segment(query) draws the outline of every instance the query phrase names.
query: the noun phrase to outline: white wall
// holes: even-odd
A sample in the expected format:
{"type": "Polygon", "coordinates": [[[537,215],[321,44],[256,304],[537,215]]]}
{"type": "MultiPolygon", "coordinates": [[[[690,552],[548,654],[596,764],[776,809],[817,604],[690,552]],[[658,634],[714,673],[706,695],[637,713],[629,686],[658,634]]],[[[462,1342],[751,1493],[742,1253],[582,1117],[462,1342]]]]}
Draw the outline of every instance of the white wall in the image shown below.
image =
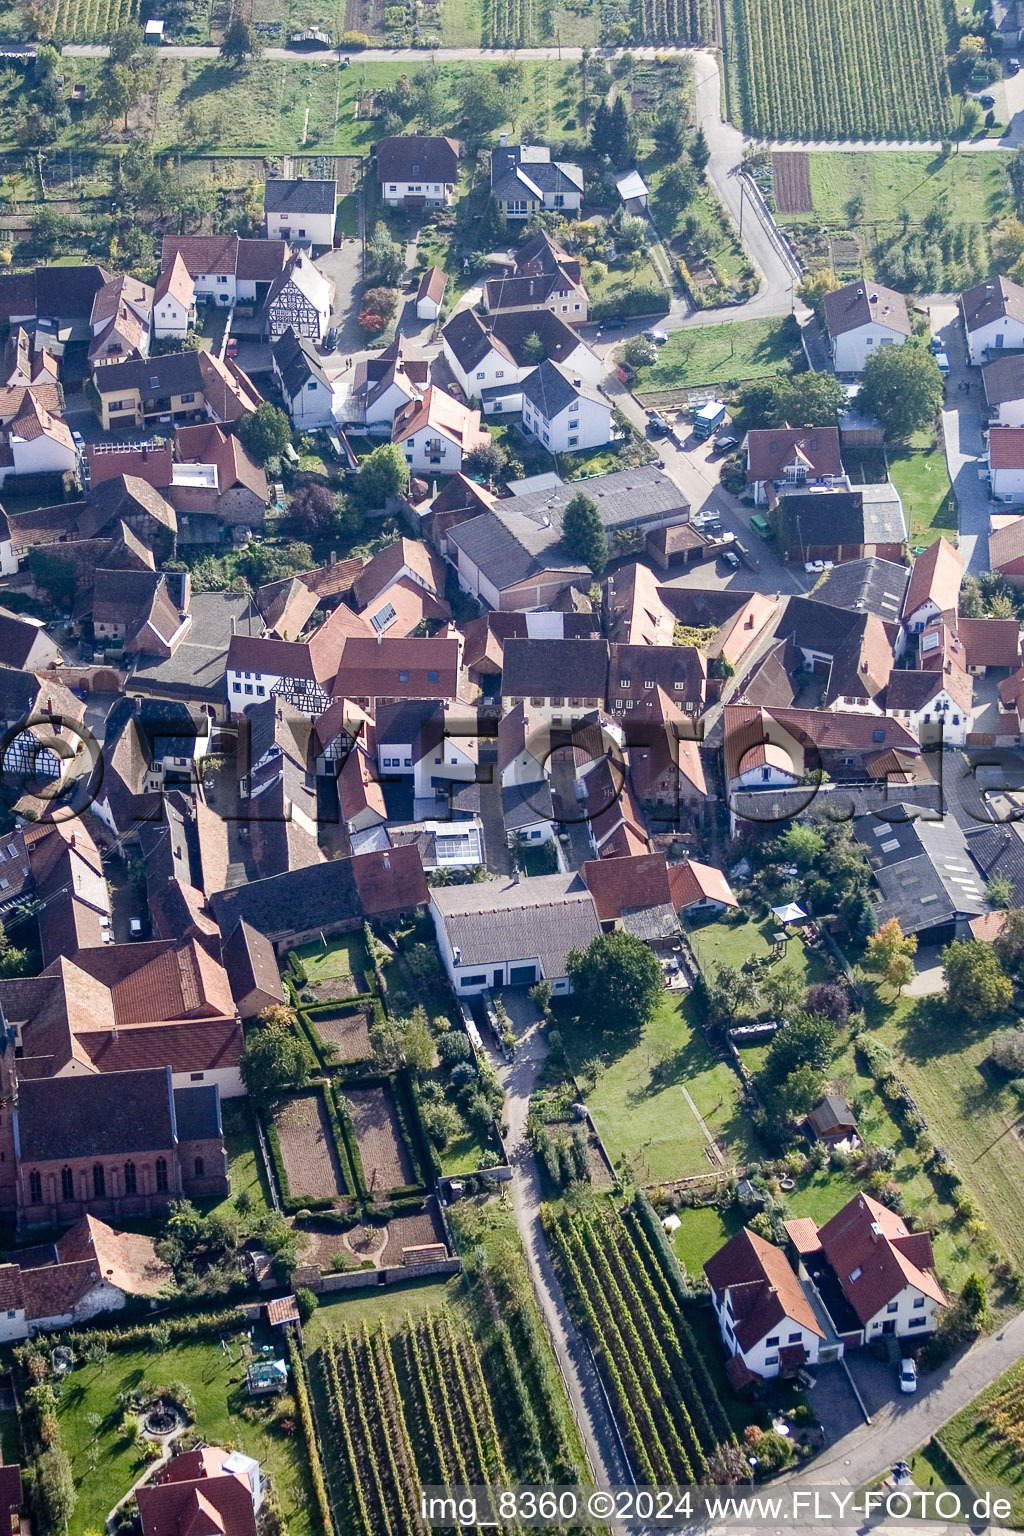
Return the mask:
{"type": "Polygon", "coordinates": [[[1024,324],[1015,319],[1005,316],[996,319],[974,331],[967,333],[967,344],[969,360],[975,366],[990,360],[1004,350],[1018,350],[1024,347],[1024,324]]]}
{"type": "Polygon", "coordinates": [[[1018,427],[1024,427],[1024,399],[1002,402],[997,410],[993,421],[994,425],[1018,427]]]}
{"type": "Polygon", "coordinates": [[[732,1320],[728,1290],[722,1297],[712,1291],[712,1300],[718,1319],[723,1342],[730,1355],[740,1355],[750,1370],[767,1379],[778,1376],[780,1350],[790,1345],[802,1345],[806,1352],[806,1364],[817,1364],[821,1340],[819,1335],[787,1317],[754,1345],[744,1350],[740,1348],[731,1330],[732,1320]],[[777,1341],[769,1344],[769,1339],[777,1341]]]}
{"type": "Polygon", "coordinates": [[[1010,504],[1018,504],[1024,501],[1024,468],[1001,468],[991,470],[992,495],[995,499],[1010,504]]]}
{"type": "Polygon", "coordinates": [[[533,371],[533,366],[520,368],[492,347],[471,373],[466,371],[456,357],[446,338],[442,337],[442,344],[444,355],[456,378],[468,398],[475,397],[479,398],[483,390],[494,386],[520,382],[525,376],[533,371]]]}
{"type": "Polygon", "coordinates": [[[911,1338],[915,1336],[925,1336],[935,1328],[939,1309],[936,1300],[924,1295],[914,1287],[908,1285],[895,1299],[895,1311],[891,1312],[885,1306],[865,1324],[865,1339],[881,1335],[885,1321],[896,1321],[895,1335],[900,1338],[911,1338]],[[925,1318],[924,1325],[910,1326],[914,1320],[925,1318]],[[914,1302],[923,1299],[924,1307],[915,1307],[914,1302]]]}
{"type": "Polygon", "coordinates": [[[296,240],[324,246],[333,246],[335,227],[335,214],[327,212],[319,213],[294,213],[269,212],[265,214],[266,228],[266,237],[271,240],[296,240]]]}
{"type": "Polygon", "coordinates": [[[414,794],[417,798],[428,797],[434,794],[434,787],[431,782],[432,777],[458,782],[474,782],[477,776],[477,764],[461,749],[456,741],[442,738],[414,765],[414,794]]]}
{"type": "Polygon", "coordinates": [[[13,1317],[8,1311],[0,1311],[0,1345],[28,1338],[29,1329],[26,1319],[24,1307],[13,1309],[13,1317]]]}
{"type": "Polygon", "coordinates": [[[908,338],[875,321],[844,333],[833,339],[834,368],[837,373],[861,373],[868,358],[878,351],[881,345],[901,344],[908,338]]]}
{"type": "Polygon", "coordinates": [[[316,379],[310,379],[293,398],[288,399],[289,415],[293,425],[298,429],[307,429],[335,424],[334,412],[335,394],[316,379]]]}
{"type": "Polygon", "coordinates": [[[462,447],[435,426],[426,425],[402,441],[399,445],[411,470],[416,473],[452,475],[460,472],[462,463],[462,447]],[[436,463],[428,449],[428,444],[440,440],[440,461],[436,463]]]}
{"type": "Polygon", "coordinates": [[[190,1072],[172,1073],[172,1087],[176,1089],[217,1084],[222,1099],[244,1096],[247,1091],[241,1077],[240,1069],[236,1066],[206,1070],[198,1075],[190,1072]]]}
{"type": "Polygon", "coordinates": [[[184,338],[188,333],[189,310],[170,294],[167,294],[154,309],[153,320],[153,331],[156,338],[171,336],[184,338]]]}
{"type": "Polygon", "coordinates": [[[241,712],[255,699],[269,697],[274,686],[281,682],[281,678],[275,675],[254,672],[247,676],[243,670],[229,670],[226,674],[229,707],[234,711],[241,712]]]}
{"type": "Polygon", "coordinates": [[[424,198],[428,205],[438,205],[451,201],[454,191],[454,184],[419,181],[415,183],[406,182],[388,183],[380,183],[381,200],[390,207],[403,206],[406,195],[424,198]]]}

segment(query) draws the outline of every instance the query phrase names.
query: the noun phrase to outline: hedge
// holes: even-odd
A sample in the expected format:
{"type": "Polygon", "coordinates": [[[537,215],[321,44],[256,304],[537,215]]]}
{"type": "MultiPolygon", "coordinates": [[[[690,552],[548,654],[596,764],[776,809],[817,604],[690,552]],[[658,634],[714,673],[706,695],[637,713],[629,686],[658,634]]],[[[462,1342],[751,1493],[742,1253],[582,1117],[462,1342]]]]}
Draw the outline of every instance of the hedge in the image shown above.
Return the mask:
{"type": "Polygon", "coordinates": [[[99,1340],[112,1350],[154,1347],[153,1332],[157,1328],[162,1336],[168,1329],[171,1338],[219,1336],[227,1331],[239,1331],[251,1326],[243,1306],[203,1313],[189,1313],[174,1317],[161,1317],[148,1324],[119,1329],[103,1328],[70,1331],[59,1335],[47,1335],[45,1342],[49,1346],[61,1341],[72,1345],[99,1340]]]}
{"type": "Polygon", "coordinates": [[[304,1358],[295,1340],[292,1325],[287,1325],[288,1350],[293,1380],[294,1393],[304,1434],[314,1492],[325,1536],[335,1536],[335,1528],[320,1455],[320,1440],[316,1426],[308,1388],[304,1358]]]}
{"type": "Polygon", "coordinates": [[[589,310],[589,320],[593,322],[622,317],[664,314],[670,309],[670,297],[665,289],[650,284],[629,288],[625,293],[594,303],[589,310]]]}
{"type": "Polygon", "coordinates": [[[356,1139],[347,1114],[341,1108],[338,1102],[338,1084],[332,1080],[324,1094],[327,1112],[339,1160],[347,1170],[353,1195],[361,1202],[365,1200],[367,1191],[365,1177],[356,1139]]]}
{"type": "Polygon", "coordinates": [[[693,1299],[693,1294],[673,1249],[666,1236],[664,1228],[645,1191],[639,1189],[634,1196],[633,1208],[660,1263],[661,1268],[677,1302],[683,1307],[693,1299]]]}

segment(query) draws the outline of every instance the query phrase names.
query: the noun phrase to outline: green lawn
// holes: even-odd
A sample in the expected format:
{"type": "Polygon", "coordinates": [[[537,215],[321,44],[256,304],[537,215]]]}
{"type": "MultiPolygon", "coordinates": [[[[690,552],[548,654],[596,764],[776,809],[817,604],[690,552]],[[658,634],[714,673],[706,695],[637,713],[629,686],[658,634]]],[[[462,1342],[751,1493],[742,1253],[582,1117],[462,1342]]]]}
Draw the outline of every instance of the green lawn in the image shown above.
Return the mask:
{"type": "Polygon", "coordinates": [[[1024,1459],[1018,1446],[997,1431],[991,1421],[990,1404],[1008,1392],[1015,1391],[1016,1399],[1011,1412],[1015,1432],[1019,1437],[1024,1417],[1021,1392],[1024,1387],[1024,1362],[1019,1362],[945,1426],[936,1437],[940,1448],[952,1457],[961,1473],[973,1485],[981,1487],[1008,1486],[1013,1494],[1013,1525],[1018,1528],[1024,1521],[1024,1459]]]}
{"type": "Polygon", "coordinates": [[[687,1274],[695,1278],[701,1275],[704,1263],[733,1236],[743,1223],[741,1211],[734,1206],[725,1211],[710,1206],[682,1210],[678,1213],[681,1224],[672,1240],[675,1252],[687,1274]]]}
{"type": "Polygon", "coordinates": [[[173,1343],[164,1351],[112,1351],[104,1365],[79,1364],[67,1378],[61,1391],[58,1415],[63,1443],[71,1460],[78,1496],[66,1536],[85,1536],[85,1532],[102,1531],[107,1513],[143,1471],[142,1457],[120,1431],[119,1394],[144,1384],[156,1387],[180,1382],[188,1387],[196,1400],[196,1429],[209,1443],[237,1446],[259,1459],[277,1491],[283,1517],[294,1536],[312,1536],[314,1527],[310,1512],[314,1507],[301,1437],[287,1437],[269,1426],[242,1418],[241,1409],[245,1406],[244,1365],[240,1362],[241,1334],[232,1339],[233,1363],[223,1354],[217,1341],[173,1343]],[[99,1429],[94,1428],[94,1414],[101,1420],[99,1429]]]}
{"type": "Polygon", "coordinates": [[[315,985],[334,977],[362,975],[370,966],[362,933],[357,931],[333,936],[326,944],[317,941],[301,946],[290,952],[300,960],[305,968],[310,985],[315,985]]]}
{"type": "Polygon", "coordinates": [[[666,344],[659,348],[657,362],[640,371],[636,388],[640,392],[713,384],[729,385],[745,380],[791,371],[801,371],[805,366],[795,319],[790,316],[779,319],[761,319],[674,331],[666,344]]]}
{"type": "MultiPolygon", "coordinates": [[[[745,922],[714,921],[688,930],[688,938],[703,971],[709,975],[722,963],[738,969],[750,958],[766,959],[772,955],[772,937],[780,928],[776,919],[769,917],[759,921],[748,918],[745,922]]],[[[825,979],[825,968],[819,956],[806,948],[799,937],[791,936],[787,944],[785,956],[774,964],[782,968],[795,971],[807,987],[825,979]]]]}
{"type": "Polygon", "coordinates": [[[222,1100],[221,1108],[230,1185],[230,1194],[210,1209],[232,1211],[239,1194],[247,1190],[251,1203],[250,1217],[271,1209],[249,1101],[246,1097],[222,1100]]]}
{"type": "Polygon", "coordinates": [[[638,1041],[626,1047],[614,1036],[595,1037],[584,1022],[560,1012],[557,1019],[574,1071],[594,1057],[601,1057],[596,1086],[586,1099],[613,1163],[635,1159],[643,1182],[711,1172],[717,1167],[705,1153],[705,1136],[682,1091],[684,1085],[713,1134],[727,1147],[730,1164],[741,1164],[754,1153],[751,1128],[739,1104],[739,1080],[727,1063],[714,1061],[703,1040],[693,999],[665,994],[638,1041]]]}
{"type": "Polygon", "coordinates": [[[325,1297],[303,1330],[304,1347],[308,1355],[318,1350],[325,1332],[338,1333],[346,1323],[350,1329],[361,1328],[364,1318],[370,1328],[374,1328],[383,1316],[390,1330],[399,1331],[408,1315],[418,1316],[429,1310],[437,1311],[445,1307],[461,1310],[463,1303],[463,1287],[459,1275],[439,1282],[432,1279],[338,1293],[333,1297],[325,1297]]]}
{"type": "MultiPolygon", "coordinates": [[[[924,1114],[935,1142],[945,1148],[967,1186],[982,1207],[993,1237],[1016,1266],[1024,1265],[1024,1148],[1014,1130],[1020,1111],[1008,1089],[991,1081],[984,1069],[991,1033],[1006,1022],[994,1019],[987,1029],[966,1029],[962,1020],[946,1011],[936,999],[903,999],[887,1007],[875,1035],[895,1051],[897,1066],[924,1114]]],[[[940,1274],[944,1265],[961,1279],[969,1268],[982,1266],[992,1241],[981,1240],[972,1243],[960,1227],[944,1228],[936,1246],[940,1274]]]]}
{"type": "Polygon", "coordinates": [[[948,538],[956,533],[958,525],[957,503],[949,478],[944,450],[941,445],[933,441],[929,446],[910,446],[890,455],[890,476],[902,500],[911,548],[926,546],[943,534],[948,538]]]}
{"type": "MultiPolygon", "coordinates": [[[[840,228],[885,225],[900,229],[904,210],[916,224],[934,207],[941,207],[948,220],[967,223],[988,222],[998,216],[1006,199],[1001,165],[988,155],[969,153],[951,156],[944,162],[929,151],[881,152],[868,154],[821,151],[807,155],[813,205],[813,213],[779,215],[782,222],[814,222],[840,228]],[[851,222],[850,213],[858,214],[851,222]]],[[[872,237],[872,242],[885,232],[880,228],[872,237]]]]}
{"type": "Polygon", "coordinates": [[[654,288],[664,295],[664,302],[653,312],[664,312],[669,308],[670,295],[664,288],[649,256],[645,254],[644,259],[635,272],[630,268],[624,269],[610,268],[604,277],[596,278],[590,266],[583,267],[583,279],[591,306],[622,301],[631,290],[638,288],[654,288]]]}

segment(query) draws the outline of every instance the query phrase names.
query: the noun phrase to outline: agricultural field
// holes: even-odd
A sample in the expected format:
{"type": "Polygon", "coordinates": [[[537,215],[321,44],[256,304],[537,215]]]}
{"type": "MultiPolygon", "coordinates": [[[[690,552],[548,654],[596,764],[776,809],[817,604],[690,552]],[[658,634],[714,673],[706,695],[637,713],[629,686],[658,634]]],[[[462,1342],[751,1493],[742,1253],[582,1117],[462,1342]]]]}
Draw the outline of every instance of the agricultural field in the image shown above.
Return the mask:
{"type": "Polygon", "coordinates": [[[810,270],[830,264],[840,273],[853,270],[906,292],[954,291],[982,280],[991,264],[990,231],[1002,216],[1012,211],[999,158],[976,154],[941,156],[922,150],[862,154],[836,151],[785,152],[772,155],[772,189],[778,216],[810,270]],[[834,244],[851,236],[859,247],[851,263],[834,244]]]}
{"type": "Polygon", "coordinates": [[[667,343],[659,348],[657,360],[639,373],[636,389],[641,396],[649,392],[715,384],[730,386],[740,382],[803,369],[805,365],[796,323],[790,315],[780,319],[760,319],[671,332],[667,343]]]}
{"type": "Polygon", "coordinates": [[[715,1479],[710,1467],[720,1446],[732,1441],[732,1430],[702,1355],[691,1334],[673,1284],[634,1208],[621,1213],[609,1200],[597,1202],[576,1216],[565,1211],[548,1226],[566,1288],[570,1311],[592,1345],[620,1429],[639,1480],[650,1484],[682,1485],[715,1479]]]}
{"type": "Polygon", "coordinates": [[[138,0],[55,0],[52,13],[52,36],[58,46],[65,43],[101,41],[126,23],[138,18],[138,0]]]}
{"type": "Polygon", "coordinates": [[[935,140],[952,133],[953,121],[946,56],[950,46],[943,0],[823,0],[817,5],[788,5],[779,0],[725,0],[730,115],[751,135],[769,139],[824,140],[935,140]]]}
{"type": "Polygon", "coordinates": [[[965,1480],[978,1487],[1009,1487],[1013,1495],[1013,1527],[1019,1527],[1024,1519],[1024,1364],[1019,1362],[942,1429],[936,1437],[939,1449],[952,1459],[958,1474],[954,1480],[947,1475],[947,1482],[965,1480]]]}
{"type": "Polygon", "coordinates": [[[717,7],[714,0],[637,0],[636,10],[640,41],[644,43],[699,44],[717,44],[720,40],[718,36],[717,7]]]}

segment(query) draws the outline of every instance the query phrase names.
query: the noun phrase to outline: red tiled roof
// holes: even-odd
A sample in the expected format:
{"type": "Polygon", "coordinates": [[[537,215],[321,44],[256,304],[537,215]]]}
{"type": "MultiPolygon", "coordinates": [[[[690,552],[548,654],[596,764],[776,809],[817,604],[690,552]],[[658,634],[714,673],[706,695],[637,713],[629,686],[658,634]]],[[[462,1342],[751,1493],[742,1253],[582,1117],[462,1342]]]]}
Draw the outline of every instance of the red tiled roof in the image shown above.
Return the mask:
{"type": "Polygon", "coordinates": [[[905,598],[903,612],[906,618],[912,617],[916,610],[930,599],[940,611],[958,608],[960,586],[963,578],[963,561],[957,550],[944,538],[940,537],[915,559],[905,598]]]}
{"type": "Polygon", "coordinates": [[[954,622],[956,632],[963,645],[968,667],[985,666],[1015,668],[1021,664],[1020,627],[1017,619],[970,618],[956,615],[954,622]]]}
{"type": "Polygon", "coordinates": [[[781,1249],[744,1226],[704,1266],[704,1272],[713,1291],[719,1296],[730,1291],[735,1334],[740,1349],[750,1350],[787,1318],[820,1338],[824,1336],[797,1277],[781,1249]]]}
{"type": "Polygon", "coordinates": [[[412,844],[387,851],[377,851],[353,856],[350,862],[352,875],[364,917],[371,918],[377,914],[414,908],[427,902],[429,895],[418,847],[412,844]]]}
{"type": "Polygon", "coordinates": [[[845,1295],[864,1324],[910,1285],[942,1306],[946,1305],[946,1297],[932,1271],[933,1258],[929,1233],[910,1233],[902,1217],[869,1196],[861,1192],[819,1229],[819,1241],[829,1263],[836,1273],[845,1295]]]}
{"type": "MultiPolygon", "coordinates": [[[[176,1457],[160,1480],[136,1490],[143,1536],[256,1536],[257,1528],[251,1493],[247,1483],[240,1477],[230,1473],[204,1471],[196,1477],[187,1480],[177,1473],[172,1479],[168,1475],[182,1457],[176,1457]]],[[[226,1453],[216,1452],[223,1459],[226,1453]]]]}
{"type": "Polygon", "coordinates": [[[690,860],[669,866],[669,876],[674,905],[677,911],[705,898],[712,899],[730,907],[737,907],[738,903],[724,874],[716,867],[690,860]]]}
{"type": "Polygon", "coordinates": [[[441,302],[447,286],[447,276],[441,268],[431,267],[423,274],[417,294],[417,301],[427,297],[437,303],[441,302]]]}
{"type": "Polygon", "coordinates": [[[602,922],[618,919],[625,909],[661,906],[668,904],[672,898],[664,856],[656,853],[643,853],[628,857],[606,858],[584,862],[580,872],[593,898],[598,916],[602,922]]]}
{"type": "Polygon", "coordinates": [[[795,463],[804,465],[809,479],[819,479],[826,475],[837,476],[842,474],[839,434],[836,427],[783,427],[775,429],[753,429],[747,435],[747,483],[783,479],[786,466],[795,463]]]}
{"type": "Polygon", "coordinates": [[[989,436],[989,461],[992,469],[1017,469],[1024,468],[1024,428],[1012,427],[992,426],[989,436]]]}

